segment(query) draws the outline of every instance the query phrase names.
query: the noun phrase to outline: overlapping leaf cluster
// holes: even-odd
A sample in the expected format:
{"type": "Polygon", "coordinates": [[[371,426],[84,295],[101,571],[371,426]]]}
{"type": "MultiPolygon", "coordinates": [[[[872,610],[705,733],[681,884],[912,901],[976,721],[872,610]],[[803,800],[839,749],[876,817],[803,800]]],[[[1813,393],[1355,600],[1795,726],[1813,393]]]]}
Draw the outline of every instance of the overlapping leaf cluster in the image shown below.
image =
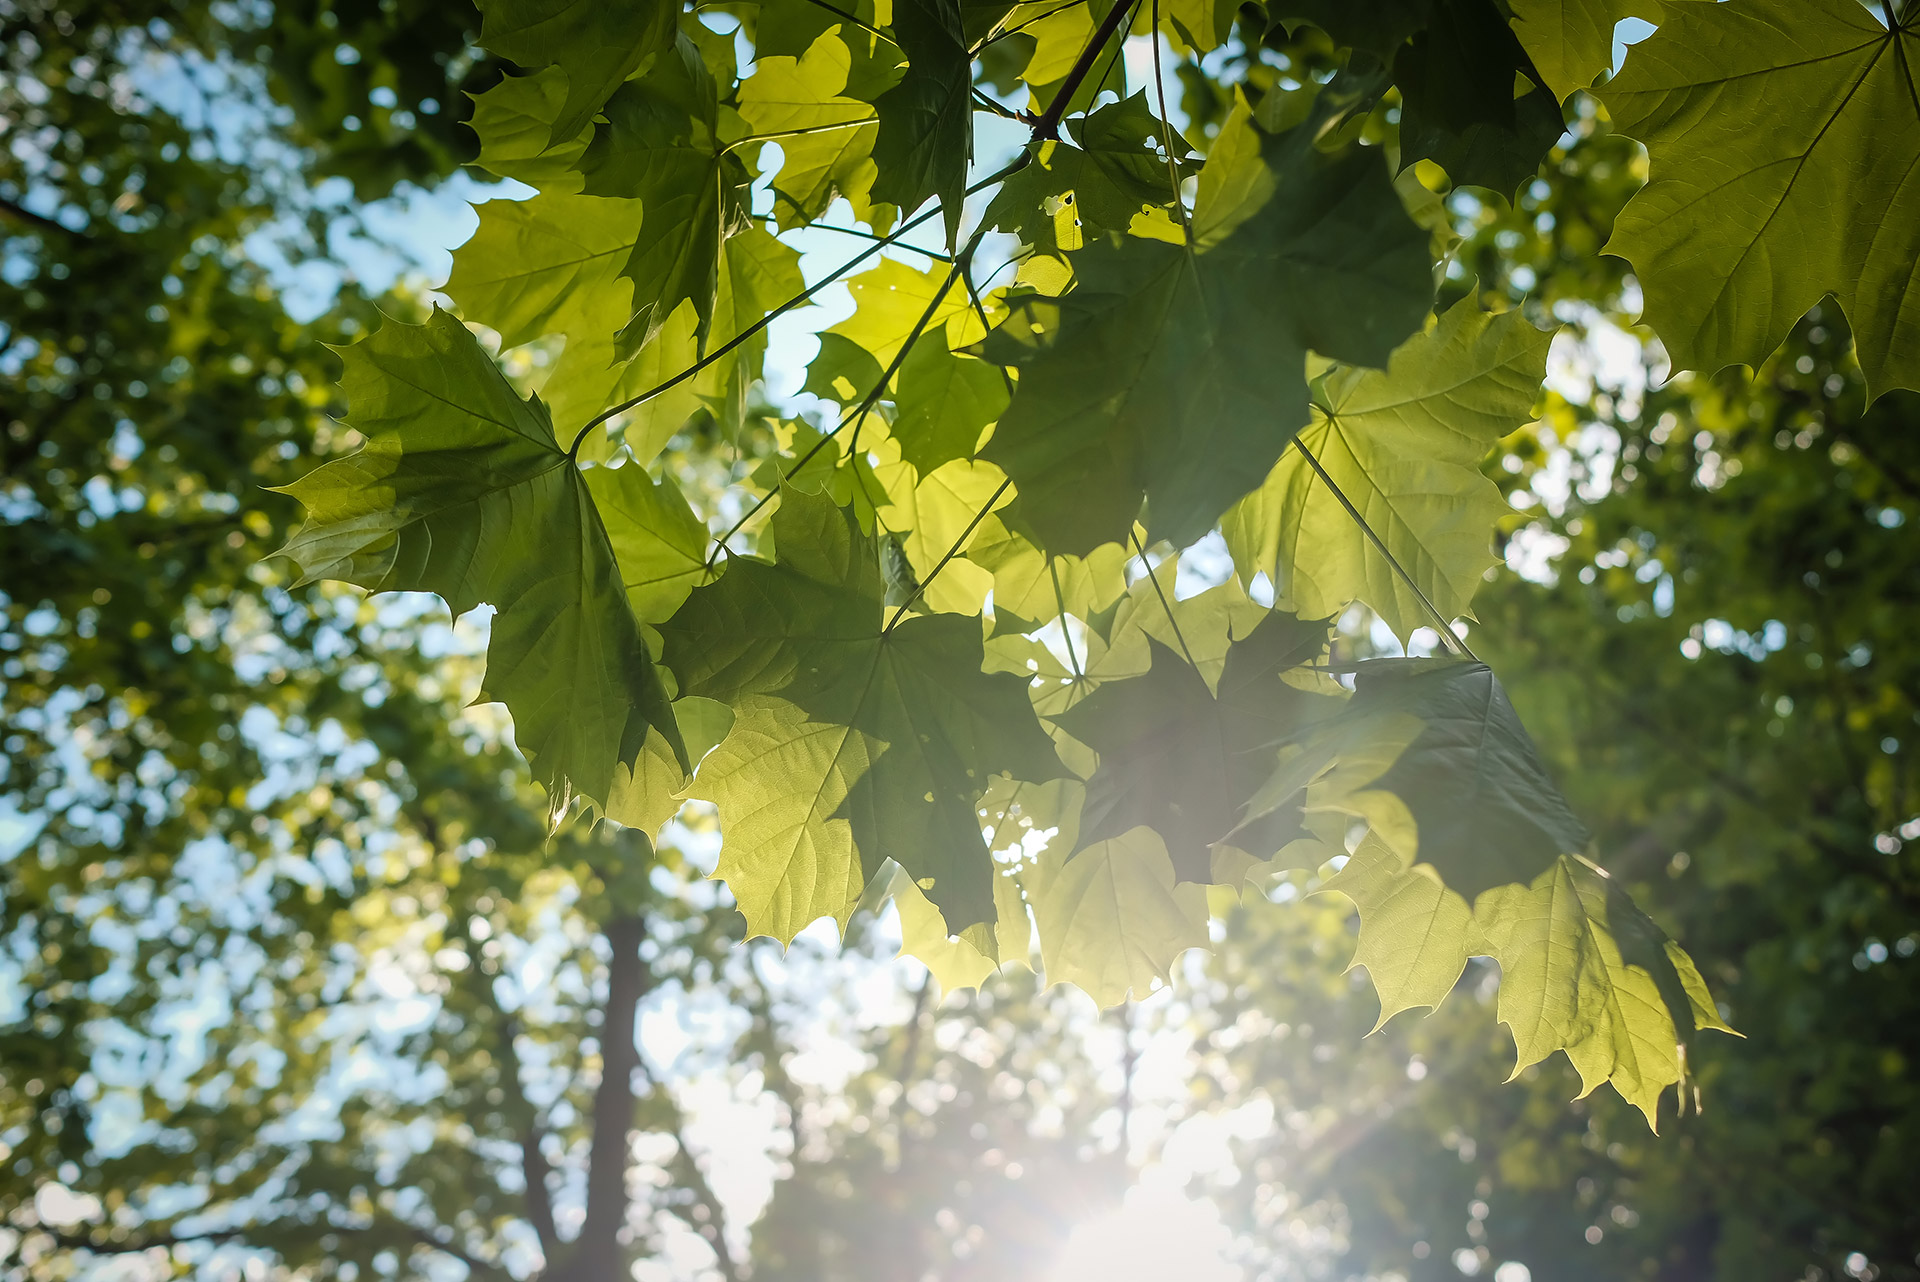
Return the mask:
{"type": "MultiPolygon", "coordinates": [[[[1685,1039],[1721,1022],[1687,956],[1612,886],[1490,670],[1469,658],[1343,662],[1332,621],[1359,601],[1402,637],[1468,615],[1504,506],[1481,461],[1533,412],[1551,335],[1467,297],[1435,311],[1450,235],[1437,191],[1524,184],[1560,133],[1564,100],[1605,71],[1616,18],[1663,15],[1647,0],[1389,0],[1230,7],[1179,0],[745,1],[696,15],[660,1],[487,0],[484,41],[523,70],[476,101],[481,165],[538,193],[487,203],[446,287],[461,316],[387,327],[345,353],[351,420],[368,444],[299,483],[310,525],[286,550],[309,573],[495,607],[488,687],[557,803],[577,794],[610,819],[653,830],[686,798],[714,803],[726,835],[720,867],[753,931],[781,937],[893,897],[911,950],[954,985],[1033,958],[1107,1003],[1149,990],[1208,929],[1208,897],[1323,868],[1360,909],[1359,953],[1389,1015],[1442,1001],[1473,954],[1496,957],[1522,1066],[1564,1048],[1590,1087],[1608,1080],[1648,1113],[1683,1072],[1685,1039]],[[1144,37],[1200,77],[1199,56],[1264,48],[1298,75],[1245,79],[1214,137],[1183,137],[1154,86],[1129,94],[1121,44],[1144,37]],[[855,307],[822,335],[800,398],[773,407],[760,384],[768,325],[842,278],[855,307]],[[1179,601],[1167,555],[1219,531],[1233,559],[1227,582],[1179,601]],[[683,493],[685,444],[706,441],[733,459],[722,492],[683,493]],[[538,356],[539,392],[515,389],[473,328],[538,356]],[[1029,141],[996,164],[986,116],[1014,123],[1029,141]],[[844,264],[803,279],[801,246],[844,264]]],[[[1878,25],[1850,0],[1684,6],[1601,93],[1619,125],[1652,148],[1652,181],[1621,218],[1614,245],[1642,271],[1651,321],[1683,363],[1755,361],[1826,291],[1848,310],[1873,387],[1920,385],[1912,267],[1920,205],[1910,31],[1878,25]]]]}

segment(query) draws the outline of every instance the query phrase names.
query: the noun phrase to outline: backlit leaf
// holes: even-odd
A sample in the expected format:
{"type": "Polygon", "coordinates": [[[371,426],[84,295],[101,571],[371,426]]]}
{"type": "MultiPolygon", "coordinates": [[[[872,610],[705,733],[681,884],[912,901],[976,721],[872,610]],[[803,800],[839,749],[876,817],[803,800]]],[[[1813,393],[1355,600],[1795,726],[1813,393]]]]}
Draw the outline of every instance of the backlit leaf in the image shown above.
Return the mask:
{"type": "Polygon", "coordinates": [[[1125,537],[1145,498],[1152,535],[1181,545],[1193,541],[1275,464],[1290,435],[1308,422],[1305,358],[1309,348],[1361,363],[1384,363],[1393,346],[1416,327],[1430,295],[1426,234],[1407,218],[1377,152],[1357,146],[1331,157],[1314,148],[1308,128],[1262,137],[1242,112],[1226,128],[1258,144],[1220,150],[1209,160],[1251,168],[1247,181],[1229,184],[1201,177],[1203,196],[1195,221],[1203,236],[1194,248],[1135,238],[1094,245],[1073,258],[1079,283],[1066,297],[1022,309],[989,345],[989,356],[1022,366],[1016,393],[983,453],[1011,476],[1020,492],[1006,519],[1049,551],[1080,555],[1125,537]],[[1234,190],[1233,211],[1210,209],[1206,191],[1234,190]]]}
{"type": "MultiPolygon", "coordinates": [[[[1468,300],[1453,305],[1430,330],[1411,339],[1394,353],[1386,372],[1337,368],[1317,384],[1310,425],[1298,435],[1429,600],[1450,620],[1465,612],[1492,557],[1493,526],[1510,508],[1477,466],[1499,439],[1524,424],[1540,388],[1551,335],[1535,330],[1518,311],[1491,317],[1468,300]]],[[[1332,615],[1354,599],[1366,601],[1404,639],[1414,628],[1436,626],[1433,617],[1297,450],[1289,450],[1258,490],[1234,507],[1222,525],[1241,575],[1267,574],[1281,596],[1309,615],[1332,615]]]]}
{"type": "Polygon", "coordinates": [[[1026,880],[1041,943],[1042,960],[1049,983],[1074,983],[1104,1007],[1147,994],[1166,977],[1180,952],[1208,944],[1206,891],[1199,885],[1177,883],[1172,863],[1157,832],[1141,826],[1121,836],[1088,846],[1066,858],[1058,846],[1050,845],[1026,880]]]}
{"type": "Polygon", "coordinates": [[[812,723],[851,728],[866,746],[864,768],[847,778],[844,797],[827,816],[847,821],[869,877],[891,856],[919,883],[952,927],[963,928],[992,916],[991,863],[979,826],[977,803],[995,773],[1044,783],[1063,771],[1033,713],[1022,681],[1007,674],[986,674],[979,620],[945,613],[907,617],[889,629],[876,542],[830,500],[787,490],[772,524],[779,562],[734,558],[718,582],[697,592],[662,628],[666,660],[686,692],[731,702],[744,695],[775,694],[803,710],[812,723]]]}
{"type": "Polygon", "coordinates": [[[1438,1007],[1458,981],[1470,956],[1481,949],[1471,907],[1457,892],[1444,885],[1429,866],[1407,867],[1401,857],[1374,836],[1367,836],[1339,872],[1321,888],[1341,893],[1353,901],[1359,917],[1359,931],[1352,966],[1365,966],[1381,1002],[1376,1031],[1394,1015],[1408,1009],[1438,1007]]]}
{"type": "Polygon", "coordinates": [[[1600,92],[1617,129],[1648,146],[1652,177],[1618,217],[1606,251],[1631,261],[1647,297],[1645,314],[1679,367],[1711,372],[1732,363],[1758,365],[1808,309],[1832,292],[1846,313],[1871,395],[1897,387],[1920,388],[1920,288],[1913,266],[1920,258],[1920,97],[1913,68],[1920,59],[1920,31],[1888,29],[1856,0],[1734,0],[1726,4],[1670,4],[1664,26],[1634,49],[1621,74],[1600,92]]]}
{"type": "Polygon", "coordinates": [[[1279,673],[1320,656],[1326,644],[1326,622],[1309,622],[1276,612],[1228,649],[1216,693],[1180,655],[1157,641],[1151,642],[1151,667],[1145,676],[1108,682],[1053,721],[1100,755],[1099,767],[1089,779],[1079,838],[1083,846],[1122,835],[1141,824],[1157,830],[1181,882],[1212,882],[1216,843],[1227,840],[1256,859],[1265,859],[1300,834],[1298,812],[1274,811],[1263,824],[1237,828],[1244,804],[1271,771],[1274,750],[1330,714],[1337,705],[1284,683],[1279,673]]]}
{"type": "Polygon", "coordinates": [[[903,78],[873,102],[880,123],[872,152],[879,171],[874,184],[874,198],[895,204],[905,215],[933,196],[940,199],[949,245],[956,243],[972,143],[971,61],[956,0],[892,0],[892,29],[909,64],[903,78]]]}
{"type": "Polygon", "coordinates": [[[672,47],[679,7],[664,0],[483,0],[480,44],[531,71],[555,65],[566,74],[566,96],[550,132],[555,142],[571,139],[591,121],[615,90],[650,57],[672,47]]]}
{"type": "Polygon", "coordinates": [[[520,399],[463,325],[438,310],[425,326],[388,323],[343,353],[350,422],[368,438],[362,450],[316,469],[287,489],[307,507],[308,521],[281,551],[297,562],[305,579],[339,578],[373,590],[435,591],[456,615],[483,603],[494,605],[485,696],[507,703],[518,742],[556,803],[575,792],[604,800],[618,765],[634,761],[652,726],[665,736],[684,772],[690,765],[660,679],[626,599],[616,558],[584,477],[556,442],[544,405],[520,399]]]}
{"type": "Polygon", "coordinates": [[[1576,90],[1591,85],[1598,75],[1611,66],[1615,29],[1620,21],[1633,16],[1658,24],[1664,16],[1663,0],[1506,0],[1513,16],[1513,29],[1549,89],[1563,101],[1576,90]]]}

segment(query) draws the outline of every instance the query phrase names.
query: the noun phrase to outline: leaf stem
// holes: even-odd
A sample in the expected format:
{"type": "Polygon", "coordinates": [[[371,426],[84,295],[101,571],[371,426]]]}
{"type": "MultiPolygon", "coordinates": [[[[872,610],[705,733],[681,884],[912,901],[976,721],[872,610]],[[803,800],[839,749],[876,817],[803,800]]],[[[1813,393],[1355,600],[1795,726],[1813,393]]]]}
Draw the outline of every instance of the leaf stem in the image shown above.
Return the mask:
{"type": "Polygon", "coordinates": [[[883,630],[883,636],[891,632],[902,616],[924,593],[928,586],[957,554],[999,500],[1012,485],[1012,479],[1007,477],[997,488],[944,555],[911,595],[897,609],[883,630]]]}
{"type": "Polygon", "coordinates": [[[1079,661],[1068,622],[1068,612],[1065,606],[1057,569],[1057,559],[1048,553],[1047,561],[1056,600],[1057,617],[1060,621],[1062,633],[1067,650],[1071,668],[1076,684],[1085,678],[1079,661]]]}
{"type": "Polygon", "coordinates": [[[1028,114],[1006,107],[975,87],[972,91],[972,98],[975,105],[1003,118],[1013,120],[1025,125],[1032,126],[1033,118],[1028,114]]]}
{"type": "MultiPolygon", "coordinates": [[[[724,344],[676,375],[594,416],[578,432],[567,452],[568,459],[576,459],[579,448],[590,431],[616,416],[634,408],[678,385],[724,357],[766,328],[780,316],[810,301],[813,296],[912,230],[937,216],[941,211],[937,205],[932,209],[903,223],[899,228],[798,294],[768,312],[765,316],[724,344]]],[[[1024,151],[1010,163],[967,189],[969,195],[1004,180],[1031,161],[1031,155],[1024,151]]]]}
{"type": "Polygon", "coordinates": [[[722,155],[736,148],[766,141],[774,141],[781,138],[823,133],[855,128],[876,122],[877,117],[869,116],[853,120],[797,127],[747,135],[726,144],[721,150],[722,155]]]}
{"type": "Polygon", "coordinates": [[[1082,0],[1065,0],[1065,2],[1046,12],[1030,17],[1011,27],[1001,27],[998,23],[992,31],[968,52],[975,58],[986,48],[1029,27],[1074,7],[1082,0]]]}
{"type": "MultiPolygon", "coordinates": [[[[859,228],[821,222],[808,223],[807,230],[828,230],[876,242],[887,243],[890,238],[859,228]]],[[[923,248],[894,241],[895,247],[908,250],[938,262],[949,263],[954,262],[954,256],[944,251],[923,248]]]]}
{"type": "Polygon", "coordinates": [[[1197,670],[1198,666],[1182,634],[1168,598],[1158,582],[1154,567],[1148,558],[1137,534],[1130,530],[1130,536],[1137,555],[1166,614],[1170,627],[1179,646],[1188,663],[1197,670]]]}
{"type": "MultiPolygon", "coordinates": [[[[920,338],[957,279],[963,277],[970,259],[987,229],[984,224],[974,234],[953,265],[947,279],[933,297],[875,384],[855,409],[846,414],[783,473],[782,480],[790,480],[851,422],[854,428],[848,449],[849,458],[856,453],[860,428],[867,416],[884,393],[915,343],[920,338]]],[[[711,571],[729,540],[769,503],[778,491],[774,489],[760,497],[718,540],[706,563],[706,568],[711,571]]]]}
{"type": "Polygon", "coordinates": [[[1059,126],[1072,97],[1093,66],[1102,48],[1124,22],[1129,12],[1139,0],[1116,0],[1063,80],[1050,105],[1033,126],[1034,140],[1058,140],[1059,126]]]}
{"type": "Polygon", "coordinates": [[[834,14],[864,30],[899,47],[896,38],[883,29],[861,19],[854,14],[831,3],[827,0],[807,0],[813,5],[834,14]]]}
{"type": "Polygon", "coordinates": [[[1461,637],[1455,634],[1451,624],[1389,549],[1315,456],[1296,434],[1292,443],[1368,539],[1386,559],[1393,570],[1414,594],[1436,622],[1438,634],[1444,645],[1454,654],[1479,662],[1478,657],[1461,637]]]}
{"type": "Polygon", "coordinates": [[[1161,63],[1160,0],[1152,0],[1152,29],[1150,33],[1153,56],[1153,70],[1160,125],[1174,203],[1187,246],[1191,248],[1193,241],[1192,227],[1182,194],[1177,162],[1174,154],[1172,126],[1169,121],[1165,97],[1164,76],[1161,63]]]}

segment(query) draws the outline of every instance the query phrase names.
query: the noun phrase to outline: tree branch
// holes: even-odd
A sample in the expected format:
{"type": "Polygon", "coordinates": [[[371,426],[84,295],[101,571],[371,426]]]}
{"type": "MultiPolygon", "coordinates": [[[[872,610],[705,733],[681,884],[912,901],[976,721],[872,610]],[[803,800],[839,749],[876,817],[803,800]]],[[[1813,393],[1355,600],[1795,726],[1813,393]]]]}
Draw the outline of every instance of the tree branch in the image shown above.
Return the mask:
{"type": "Polygon", "coordinates": [[[1033,137],[1037,140],[1058,140],[1059,126],[1073,96],[1097,59],[1101,49],[1125,21],[1127,14],[1138,0],[1116,0],[1067,74],[1046,111],[1034,124],[1033,137]]]}
{"type": "MultiPolygon", "coordinates": [[[[678,1105],[669,1098],[668,1106],[674,1119],[669,1131],[676,1144],[680,1157],[674,1164],[681,1185],[695,1195],[694,1207],[704,1208],[707,1216],[703,1219],[692,1213],[692,1208],[672,1207],[673,1213],[705,1240],[715,1255],[718,1268],[726,1282],[742,1282],[742,1272],[726,1240],[726,1212],[708,1181],[700,1164],[685,1139],[678,1105]]],[[[664,1091],[664,1086],[656,1084],[656,1089],[664,1091]]]]}
{"type": "Polygon", "coordinates": [[[599,1282],[624,1276],[620,1236],[630,1205],[626,1183],[636,1103],[632,1074],[642,1066],[636,1040],[637,1007],[652,985],[652,974],[639,952],[645,937],[645,920],[637,914],[613,918],[603,929],[611,950],[608,975],[608,995],[603,1011],[600,1040],[602,1072],[592,1107],[592,1138],[588,1164],[585,1218],[565,1275],[581,1282],[599,1282]]]}
{"type": "Polygon", "coordinates": [[[0,213],[40,229],[55,231],[71,237],[85,238],[85,233],[70,228],[54,219],[34,212],[11,200],[0,198],[0,213]]]}

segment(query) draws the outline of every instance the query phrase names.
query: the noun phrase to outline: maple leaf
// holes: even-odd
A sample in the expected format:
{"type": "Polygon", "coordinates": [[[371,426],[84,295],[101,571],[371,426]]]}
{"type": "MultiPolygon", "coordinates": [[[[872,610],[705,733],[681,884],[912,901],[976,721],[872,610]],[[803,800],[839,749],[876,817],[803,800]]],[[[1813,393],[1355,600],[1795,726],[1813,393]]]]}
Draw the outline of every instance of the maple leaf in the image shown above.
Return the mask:
{"type": "Polygon", "coordinates": [[[1679,367],[1711,372],[1731,363],[1759,365],[1808,309],[1832,292],[1851,323],[1856,354],[1872,396],[1896,387],[1920,389],[1920,296],[1913,265],[1920,260],[1920,96],[1912,70],[1920,57],[1920,36],[1907,20],[1890,30],[1854,0],[1735,0],[1723,5],[1669,5],[1665,25],[1635,49],[1620,75],[1600,92],[1617,129],[1647,145],[1651,179],[1619,215],[1605,251],[1630,260],[1646,294],[1645,314],[1679,367]]]}
{"type": "MultiPolygon", "coordinates": [[[[391,322],[343,352],[350,422],[369,439],[361,451],[319,467],[286,489],[307,508],[307,522],[280,552],[297,562],[305,579],[338,578],[372,590],[437,592],[456,616],[482,603],[496,607],[488,649],[486,696],[506,703],[517,741],[557,804],[574,792],[604,800],[620,764],[634,762],[652,727],[666,738],[683,773],[691,766],[665,691],[627,600],[616,555],[586,479],[555,439],[544,405],[518,396],[466,328],[438,308],[424,326],[391,322]]],[[[645,478],[610,475],[602,485],[645,478]]]]}
{"type": "MultiPolygon", "coordinates": [[[[679,678],[683,692],[730,702],[746,695],[775,695],[803,710],[811,724],[841,727],[859,738],[861,760],[836,765],[845,794],[831,816],[846,821],[869,879],[889,856],[920,884],[951,926],[964,928],[992,916],[991,859],[980,832],[977,803],[995,773],[1043,783],[1064,773],[1017,676],[986,673],[979,621],[962,615],[936,614],[887,621],[877,543],[825,496],[784,490],[772,530],[780,561],[734,558],[716,584],[695,591],[678,613],[659,628],[665,640],[664,660],[679,678]]],[[[770,793],[788,790],[790,782],[777,771],[763,781],[770,793]]]]}

